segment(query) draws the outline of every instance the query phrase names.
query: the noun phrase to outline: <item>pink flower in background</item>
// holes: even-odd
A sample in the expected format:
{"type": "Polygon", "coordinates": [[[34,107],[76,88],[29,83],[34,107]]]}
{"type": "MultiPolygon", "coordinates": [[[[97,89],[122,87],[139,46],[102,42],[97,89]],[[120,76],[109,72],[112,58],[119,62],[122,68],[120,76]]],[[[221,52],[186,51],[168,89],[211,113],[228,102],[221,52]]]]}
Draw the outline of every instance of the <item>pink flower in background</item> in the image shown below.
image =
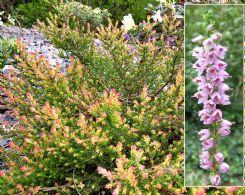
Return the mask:
{"type": "MultiPolygon", "coordinates": [[[[204,125],[211,125],[211,128],[204,128],[197,133],[199,134],[202,147],[202,151],[199,156],[200,160],[200,167],[206,170],[210,169],[213,173],[210,178],[210,182],[215,186],[220,185],[221,181],[221,178],[219,174],[216,174],[216,169],[219,168],[219,173],[227,173],[229,170],[229,165],[224,162],[224,155],[220,152],[216,152],[217,144],[217,136],[225,136],[229,135],[231,131],[231,127],[232,123],[230,121],[223,119],[223,114],[220,108],[220,105],[230,105],[230,97],[225,93],[231,89],[227,84],[224,83],[225,79],[230,77],[226,71],[227,65],[223,60],[225,56],[228,49],[225,47],[216,43],[222,36],[220,33],[214,33],[208,38],[202,41],[202,46],[199,46],[193,49],[192,55],[196,58],[196,62],[193,64],[193,68],[197,70],[198,76],[192,80],[198,85],[197,91],[193,97],[197,98],[199,104],[203,104],[203,109],[198,112],[200,119],[204,125]]],[[[191,41],[200,43],[203,37],[196,37],[191,41]]]]}

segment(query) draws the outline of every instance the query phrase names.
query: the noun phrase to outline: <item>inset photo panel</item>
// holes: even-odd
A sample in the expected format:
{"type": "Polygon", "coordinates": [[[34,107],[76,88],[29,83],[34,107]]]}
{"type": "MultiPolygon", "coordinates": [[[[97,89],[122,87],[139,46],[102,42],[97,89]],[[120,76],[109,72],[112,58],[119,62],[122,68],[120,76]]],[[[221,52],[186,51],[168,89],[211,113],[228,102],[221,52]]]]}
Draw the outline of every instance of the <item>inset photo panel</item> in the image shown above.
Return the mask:
{"type": "Polygon", "coordinates": [[[194,186],[243,186],[243,5],[185,5],[185,186],[189,187],[194,186]]]}

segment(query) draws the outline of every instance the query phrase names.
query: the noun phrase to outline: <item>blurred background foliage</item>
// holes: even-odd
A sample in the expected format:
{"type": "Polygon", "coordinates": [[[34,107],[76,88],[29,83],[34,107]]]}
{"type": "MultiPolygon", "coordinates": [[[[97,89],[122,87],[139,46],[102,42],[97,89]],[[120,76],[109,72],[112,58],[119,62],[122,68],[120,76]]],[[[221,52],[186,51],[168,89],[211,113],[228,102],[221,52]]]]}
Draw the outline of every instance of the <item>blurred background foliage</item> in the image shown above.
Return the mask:
{"type": "MultiPolygon", "coordinates": [[[[18,25],[26,27],[32,27],[33,24],[36,24],[37,18],[41,21],[46,21],[47,18],[50,18],[49,12],[53,14],[56,13],[56,9],[54,7],[58,5],[62,2],[70,2],[74,1],[79,2],[85,5],[91,6],[93,9],[98,7],[102,9],[107,9],[111,15],[111,19],[121,21],[125,15],[127,15],[131,13],[136,23],[142,22],[142,20],[145,20],[147,15],[152,13],[145,9],[149,3],[155,6],[160,4],[160,0],[0,0],[0,11],[5,11],[4,13],[3,20],[6,22],[9,14],[15,18],[18,25]]],[[[173,4],[183,4],[184,0],[166,0],[167,3],[173,4]]]]}
{"type": "Polygon", "coordinates": [[[185,152],[186,158],[185,163],[185,181],[186,186],[197,186],[209,184],[209,172],[201,169],[199,166],[199,154],[201,150],[201,146],[197,132],[201,129],[205,127],[200,121],[198,115],[198,111],[202,109],[202,105],[198,105],[196,99],[190,97],[197,91],[197,87],[192,80],[196,75],[196,71],[192,68],[192,64],[195,62],[195,58],[191,54],[192,49],[198,44],[192,44],[191,40],[199,34],[203,34],[207,30],[202,27],[203,20],[203,16],[211,10],[213,13],[213,19],[215,22],[215,29],[223,34],[220,44],[228,47],[228,51],[225,60],[228,64],[227,72],[233,77],[225,81],[233,89],[230,93],[231,97],[231,105],[223,107],[221,107],[225,119],[235,122],[232,128],[232,132],[230,136],[218,139],[218,150],[224,153],[226,162],[230,165],[230,170],[228,174],[223,174],[222,177],[223,185],[242,185],[243,181],[243,132],[243,95],[242,91],[243,83],[243,30],[242,6],[230,5],[224,5],[220,6],[216,5],[203,6],[187,5],[185,11],[185,77],[185,128],[185,152]]]}

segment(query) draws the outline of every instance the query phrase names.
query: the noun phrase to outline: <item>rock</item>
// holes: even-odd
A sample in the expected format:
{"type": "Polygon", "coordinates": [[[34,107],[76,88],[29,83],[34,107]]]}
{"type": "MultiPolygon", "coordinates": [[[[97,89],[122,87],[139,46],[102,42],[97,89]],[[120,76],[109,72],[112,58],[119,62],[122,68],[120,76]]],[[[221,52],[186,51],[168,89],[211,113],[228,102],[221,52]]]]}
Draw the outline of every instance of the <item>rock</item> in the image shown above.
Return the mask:
{"type": "Polygon", "coordinates": [[[0,71],[4,74],[9,74],[11,72],[15,73],[19,73],[19,71],[12,65],[5,65],[3,69],[0,71]]]}
{"type": "Polygon", "coordinates": [[[48,41],[44,36],[44,35],[35,29],[33,28],[27,29],[15,26],[0,26],[0,33],[3,38],[13,38],[17,39],[18,38],[22,38],[23,42],[25,43],[27,48],[26,49],[27,52],[33,52],[37,53],[37,56],[41,55],[45,55],[44,56],[51,65],[55,65],[58,63],[62,65],[65,64],[66,67],[67,61],[68,59],[61,58],[59,55],[59,49],[56,48],[51,44],[48,41]]]}
{"type": "Polygon", "coordinates": [[[8,147],[9,143],[12,139],[10,137],[9,139],[1,140],[0,141],[0,147],[8,147]]]}

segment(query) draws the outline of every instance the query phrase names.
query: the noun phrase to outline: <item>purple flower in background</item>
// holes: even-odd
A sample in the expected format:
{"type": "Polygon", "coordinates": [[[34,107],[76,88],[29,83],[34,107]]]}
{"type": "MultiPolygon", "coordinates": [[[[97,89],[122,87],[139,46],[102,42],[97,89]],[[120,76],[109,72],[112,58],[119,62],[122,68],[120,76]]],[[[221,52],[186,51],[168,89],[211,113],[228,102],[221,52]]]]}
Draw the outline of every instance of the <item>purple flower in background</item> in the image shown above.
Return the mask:
{"type": "Polygon", "coordinates": [[[156,34],[153,34],[150,38],[150,42],[153,42],[156,38],[156,34]]]}
{"type": "Polygon", "coordinates": [[[173,37],[171,36],[167,38],[167,42],[169,46],[174,47],[172,46],[176,46],[176,43],[173,37]]]}
{"type": "Polygon", "coordinates": [[[130,35],[127,33],[125,33],[124,37],[126,41],[129,41],[130,39],[130,35]]]}
{"type": "Polygon", "coordinates": [[[217,142],[217,135],[226,136],[230,134],[231,130],[232,123],[230,121],[223,119],[223,112],[219,109],[219,105],[230,105],[230,97],[225,93],[231,89],[227,84],[224,83],[225,79],[229,78],[229,75],[226,71],[227,64],[223,60],[228,49],[225,47],[216,43],[222,36],[220,33],[214,33],[208,38],[204,40],[203,36],[200,35],[191,41],[201,43],[202,40],[202,46],[199,46],[193,49],[192,56],[196,58],[196,62],[193,64],[193,68],[197,70],[198,76],[192,80],[198,85],[197,92],[192,96],[198,99],[198,104],[203,104],[203,109],[198,112],[200,119],[204,125],[211,125],[211,127],[203,129],[198,132],[200,139],[202,147],[202,151],[199,156],[200,160],[200,167],[206,170],[210,168],[213,172],[213,174],[210,178],[212,185],[216,186],[220,184],[221,180],[220,175],[216,174],[216,170],[218,166],[220,173],[227,173],[229,170],[229,165],[223,162],[225,156],[220,152],[216,152],[217,142]]]}
{"type": "Polygon", "coordinates": [[[141,35],[143,34],[140,32],[139,32],[135,38],[137,40],[139,40],[141,35]]]}

